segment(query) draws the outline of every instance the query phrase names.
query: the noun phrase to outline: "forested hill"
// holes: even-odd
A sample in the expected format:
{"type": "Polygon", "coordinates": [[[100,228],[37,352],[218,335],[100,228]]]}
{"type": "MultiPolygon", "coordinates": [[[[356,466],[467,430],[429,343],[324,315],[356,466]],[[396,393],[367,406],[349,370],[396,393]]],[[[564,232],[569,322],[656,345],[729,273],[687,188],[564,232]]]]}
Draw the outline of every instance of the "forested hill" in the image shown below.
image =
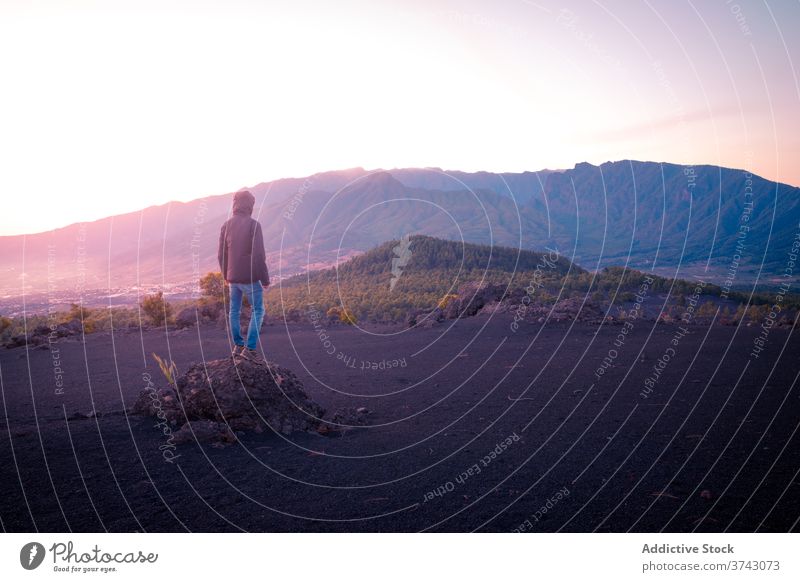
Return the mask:
{"type": "MultiPolygon", "coordinates": [[[[557,255],[547,251],[543,253],[502,246],[492,246],[458,242],[421,235],[408,237],[406,265],[402,266],[402,277],[429,274],[433,271],[459,271],[473,275],[482,271],[509,273],[531,271],[544,266],[545,258],[557,255]]],[[[400,239],[383,244],[334,268],[311,273],[311,281],[321,281],[331,278],[348,279],[352,277],[375,276],[390,279],[395,260],[402,259],[403,243],[400,239]]],[[[551,269],[554,274],[563,275],[570,269],[570,261],[560,256],[551,269]]],[[[572,270],[583,272],[583,268],[573,265],[572,270]]],[[[306,277],[302,276],[297,279],[305,281],[306,277]]]]}
{"type": "Polygon", "coordinates": [[[336,267],[290,278],[271,288],[267,296],[271,309],[305,311],[312,307],[325,311],[331,307],[343,307],[361,319],[365,317],[394,321],[402,319],[411,308],[433,308],[449,294],[455,293],[463,283],[479,281],[522,288],[529,284],[534,275],[543,282],[555,283],[571,273],[581,277],[586,271],[557,254],[554,249],[543,253],[500,246],[477,245],[417,235],[385,243],[336,267]]]}

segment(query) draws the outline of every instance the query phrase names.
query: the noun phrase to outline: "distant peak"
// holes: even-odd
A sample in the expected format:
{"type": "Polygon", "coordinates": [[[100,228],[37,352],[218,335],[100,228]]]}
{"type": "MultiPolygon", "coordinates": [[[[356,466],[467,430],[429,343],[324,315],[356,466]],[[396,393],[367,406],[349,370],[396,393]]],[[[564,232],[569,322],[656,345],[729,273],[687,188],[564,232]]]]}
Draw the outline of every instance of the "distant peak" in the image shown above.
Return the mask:
{"type": "Polygon", "coordinates": [[[375,172],[368,175],[365,179],[370,181],[382,183],[386,182],[397,181],[389,172],[384,170],[380,170],[375,172]]]}
{"type": "Polygon", "coordinates": [[[391,192],[401,195],[405,190],[404,185],[388,172],[383,170],[361,176],[345,188],[346,192],[357,193],[385,194],[391,192]]]}
{"type": "Polygon", "coordinates": [[[394,177],[389,171],[381,170],[367,175],[363,179],[363,184],[371,187],[386,188],[390,188],[403,187],[401,182],[394,177]]]}

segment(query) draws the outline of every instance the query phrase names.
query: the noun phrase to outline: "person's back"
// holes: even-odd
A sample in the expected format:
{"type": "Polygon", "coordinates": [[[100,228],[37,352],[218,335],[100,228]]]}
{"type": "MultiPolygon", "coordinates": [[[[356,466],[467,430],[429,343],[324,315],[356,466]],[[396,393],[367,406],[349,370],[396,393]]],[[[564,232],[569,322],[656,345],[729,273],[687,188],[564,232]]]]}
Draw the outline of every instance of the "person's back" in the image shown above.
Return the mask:
{"type": "Polygon", "coordinates": [[[252,283],[259,280],[264,287],[269,285],[269,276],[267,267],[261,227],[260,223],[251,216],[255,201],[253,195],[248,191],[241,191],[234,194],[233,214],[222,226],[220,234],[219,251],[218,257],[223,278],[230,283],[252,283]]]}
{"type": "Polygon", "coordinates": [[[235,355],[256,359],[256,350],[258,335],[264,315],[263,298],[263,289],[270,284],[267,266],[261,224],[251,216],[255,202],[254,196],[248,191],[240,191],[234,195],[233,214],[222,226],[219,239],[218,258],[222,275],[230,287],[230,322],[235,355]],[[239,324],[239,319],[243,294],[247,296],[253,309],[245,348],[239,324]]]}

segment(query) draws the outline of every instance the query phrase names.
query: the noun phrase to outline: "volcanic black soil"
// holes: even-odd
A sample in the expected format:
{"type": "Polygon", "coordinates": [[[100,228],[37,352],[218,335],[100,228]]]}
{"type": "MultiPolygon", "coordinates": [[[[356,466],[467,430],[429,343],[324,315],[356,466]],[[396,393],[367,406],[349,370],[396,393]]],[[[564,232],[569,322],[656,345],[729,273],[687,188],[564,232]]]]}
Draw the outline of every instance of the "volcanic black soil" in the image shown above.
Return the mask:
{"type": "Polygon", "coordinates": [[[328,410],[366,407],[368,425],[334,432],[245,433],[232,445],[184,443],[167,456],[168,438],[152,419],[126,413],[150,377],[157,386],[166,384],[151,354],[174,360],[180,373],[194,362],[228,357],[230,347],[224,330],[212,326],[167,333],[163,330],[89,334],[84,341],[65,340],[44,349],[0,349],[2,391],[0,524],[5,531],[515,531],[797,531],[800,514],[800,390],[798,386],[800,339],[790,330],[773,328],[759,357],[750,355],[760,327],[690,326],[684,334],[677,325],[638,321],[626,336],[619,325],[523,324],[514,332],[510,316],[476,316],[427,329],[333,326],[318,330],[309,324],[267,326],[261,336],[267,358],[295,372],[311,398],[328,410]]]}

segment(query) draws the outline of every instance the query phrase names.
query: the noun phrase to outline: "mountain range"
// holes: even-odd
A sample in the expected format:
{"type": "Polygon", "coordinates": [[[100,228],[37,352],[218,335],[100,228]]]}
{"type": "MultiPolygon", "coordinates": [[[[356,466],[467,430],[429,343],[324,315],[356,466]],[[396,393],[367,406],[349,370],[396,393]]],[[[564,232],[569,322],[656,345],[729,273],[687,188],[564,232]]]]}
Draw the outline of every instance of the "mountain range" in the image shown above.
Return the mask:
{"type": "MultiPolygon", "coordinates": [[[[256,215],[263,227],[271,275],[280,278],[336,264],[391,239],[417,234],[481,244],[496,244],[534,251],[549,247],[589,270],[618,264],[684,278],[698,274],[718,283],[728,278],[734,286],[752,281],[760,273],[761,281],[779,281],[800,222],[800,189],[735,169],[625,160],[595,165],[580,163],[571,169],[513,173],[443,171],[437,168],[412,168],[371,171],[358,168],[257,184],[250,189],[256,197],[256,215]]],[[[143,288],[189,283],[208,271],[218,270],[216,258],[219,228],[230,212],[230,193],[185,202],[173,202],[37,234],[0,237],[0,292],[7,297],[40,292],[143,288]]]]}

